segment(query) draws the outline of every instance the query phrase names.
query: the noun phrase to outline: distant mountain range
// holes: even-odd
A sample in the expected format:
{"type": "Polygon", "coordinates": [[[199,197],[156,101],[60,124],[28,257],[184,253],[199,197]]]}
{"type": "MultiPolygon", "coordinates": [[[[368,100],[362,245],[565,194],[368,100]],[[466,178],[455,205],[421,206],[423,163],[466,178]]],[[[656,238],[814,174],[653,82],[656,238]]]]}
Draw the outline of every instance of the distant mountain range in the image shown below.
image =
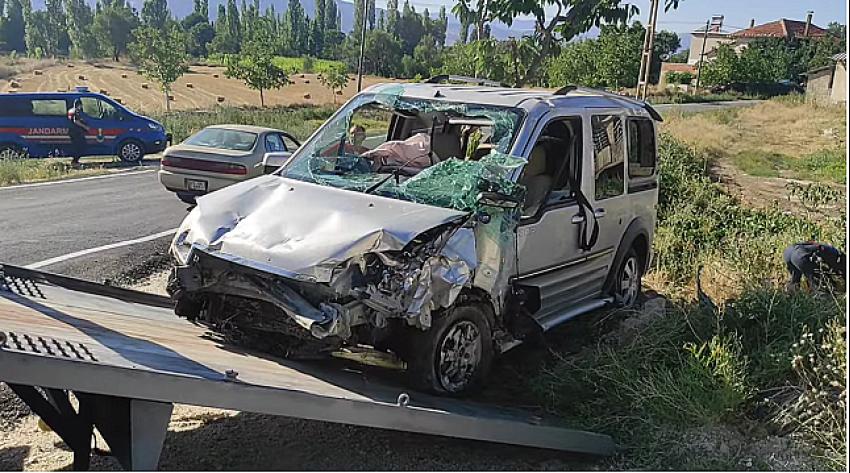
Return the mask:
{"type": "MultiPolygon", "coordinates": [[[[512,36],[517,37],[532,31],[534,26],[533,21],[519,19],[510,27],[500,23],[495,23],[491,26],[493,37],[500,39],[505,39],[512,36]]],[[[354,15],[354,3],[347,1],[336,0],[341,18],[341,24],[343,31],[351,31],[354,15]]],[[[192,12],[194,3],[190,0],[167,0],[172,14],[178,18],[182,18],[192,12]]],[[[449,22],[447,30],[447,43],[453,43],[459,38],[460,24],[454,16],[449,11],[449,22]]],[[[272,4],[279,13],[285,12],[289,0],[260,0],[262,12],[272,4]]],[[[301,0],[302,5],[308,15],[312,17],[315,11],[315,0],[301,0]]],[[[227,4],[227,0],[210,0],[210,15],[214,21],[219,4],[227,4]]],[[[140,12],[145,0],[127,0],[134,7],[140,12]]],[[[32,0],[33,8],[44,9],[44,0],[32,0]]],[[[436,17],[439,10],[429,11],[431,17],[436,17]]],[[[97,0],[88,0],[93,6],[97,0]]],[[[237,0],[237,5],[241,5],[241,0],[237,0]]],[[[421,6],[417,11],[422,12],[421,6]]]]}

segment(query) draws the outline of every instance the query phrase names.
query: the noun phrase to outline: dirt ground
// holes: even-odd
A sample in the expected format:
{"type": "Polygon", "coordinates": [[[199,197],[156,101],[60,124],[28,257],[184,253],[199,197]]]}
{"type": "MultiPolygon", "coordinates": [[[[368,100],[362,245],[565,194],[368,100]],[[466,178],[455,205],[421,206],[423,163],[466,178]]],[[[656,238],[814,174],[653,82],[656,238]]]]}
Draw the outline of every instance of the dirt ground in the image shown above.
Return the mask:
{"type": "MultiPolygon", "coordinates": [[[[77,86],[87,86],[94,92],[100,92],[120,101],[132,110],[149,113],[163,111],[165,107],[164,96],[155,83],[139,75],[131,65],[125,63],[107,62],[91,63],[73,61],[65,63],[57,63],[41,69],[28,70],[0,83],[0,93],[15,91],[20,92],[45,92],[68,91],[77,86]]],[[[192,66],[189,72],[176,81],[173,86],[171,107],[175,110],[198,109],[210,109],[218,104],[231,106],[260,105],[259,93],[249,88],[240,80],[225,78],[223,67],[201,66],[192,66]],[[218,102],[218,97],[224,97],[224,102],[218,102]]],[[[341,95],[336,96],[319,82],[316,74],[296,74],[290,76],[291,84],[280,89],[265,92],[265,105],[317,104],[340,103],[356,94],[356,81],[352,79],[341,95]]],[[[364,87],[391,80],[367,75],[364,79],[364,87]]]]}

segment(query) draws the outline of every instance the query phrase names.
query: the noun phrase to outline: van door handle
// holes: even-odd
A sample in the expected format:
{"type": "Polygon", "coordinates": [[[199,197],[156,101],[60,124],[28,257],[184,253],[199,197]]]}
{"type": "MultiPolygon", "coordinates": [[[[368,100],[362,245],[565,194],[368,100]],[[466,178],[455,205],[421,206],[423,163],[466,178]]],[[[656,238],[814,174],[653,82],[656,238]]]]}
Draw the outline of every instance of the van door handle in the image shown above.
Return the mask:
{"type": "Polygon", "coordinates": [[[599,208],[594,211],[594,217],[598,219],[605,217],[606,213],[605,209],[603,208],[599,208]]]}
{"type": "Polygon", "coordinates": [[[573,224],[581,224],[585,222],[585,216],[581,214],[577,214],[572,217],[571,222],[573,224]]]}

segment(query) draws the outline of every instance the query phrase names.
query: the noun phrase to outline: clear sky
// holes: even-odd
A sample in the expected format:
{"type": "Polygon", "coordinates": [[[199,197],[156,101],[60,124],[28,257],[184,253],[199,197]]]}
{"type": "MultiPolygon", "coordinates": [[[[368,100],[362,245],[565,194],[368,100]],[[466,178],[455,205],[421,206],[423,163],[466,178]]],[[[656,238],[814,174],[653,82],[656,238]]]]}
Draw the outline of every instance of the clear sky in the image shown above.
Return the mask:
{"type": "MultiPolygon", "coordinates": [[[[847,8],[846,0],[682,0],[678,9],[659,13],[659,23],[661,28],[679,32],[693,31],[714,14],[721,14],[725,16],[724,24],[731,29],[744,28],[749,25],[750,19],[755,18],[757,24],[764,23],[782,18],[805,20],[806,12],[810,10],[814,11],[813,22],[818,25],[824,27],[830,22],[835,21],[846,24],[847,8]]],[[[419,12],[426,7],[435,14],[441,5],[446,5],[449,11],[456,1],[448,0],[410,0],[419,12]]],[[[640,18],[645,24],[650,0],[635,0],[631,3],[635,3],[641,10],[640,18]]],[[[385,8],[386,0],[376,0],[377,5],[385,8]]]]}

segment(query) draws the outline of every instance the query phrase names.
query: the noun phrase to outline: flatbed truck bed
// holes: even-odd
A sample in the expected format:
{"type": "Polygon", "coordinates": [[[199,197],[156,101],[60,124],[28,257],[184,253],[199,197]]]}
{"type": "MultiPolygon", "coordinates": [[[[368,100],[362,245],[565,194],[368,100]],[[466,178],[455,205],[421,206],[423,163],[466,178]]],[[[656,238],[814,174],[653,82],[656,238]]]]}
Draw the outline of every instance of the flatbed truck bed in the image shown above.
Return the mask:
{"type": "Polygon", "coordinates": [[[125,469],[156,469],[174,402],[179,403],[541,448],[602,455],[615,452],[614,440],[605,435],[571,429],[526,412],[417,393],[397,383],[398,373],[360,368],[338,361],[301,362],[277,358],[226,344],[205,328],[175,316],[168,298],[13,266],[0,264],[0,378],[74,450],[74,469],[88,469],[93,428],[97,428],[125,469]],[[70,392],[78,400],[76,409],[69,400],[70,392]]]}

